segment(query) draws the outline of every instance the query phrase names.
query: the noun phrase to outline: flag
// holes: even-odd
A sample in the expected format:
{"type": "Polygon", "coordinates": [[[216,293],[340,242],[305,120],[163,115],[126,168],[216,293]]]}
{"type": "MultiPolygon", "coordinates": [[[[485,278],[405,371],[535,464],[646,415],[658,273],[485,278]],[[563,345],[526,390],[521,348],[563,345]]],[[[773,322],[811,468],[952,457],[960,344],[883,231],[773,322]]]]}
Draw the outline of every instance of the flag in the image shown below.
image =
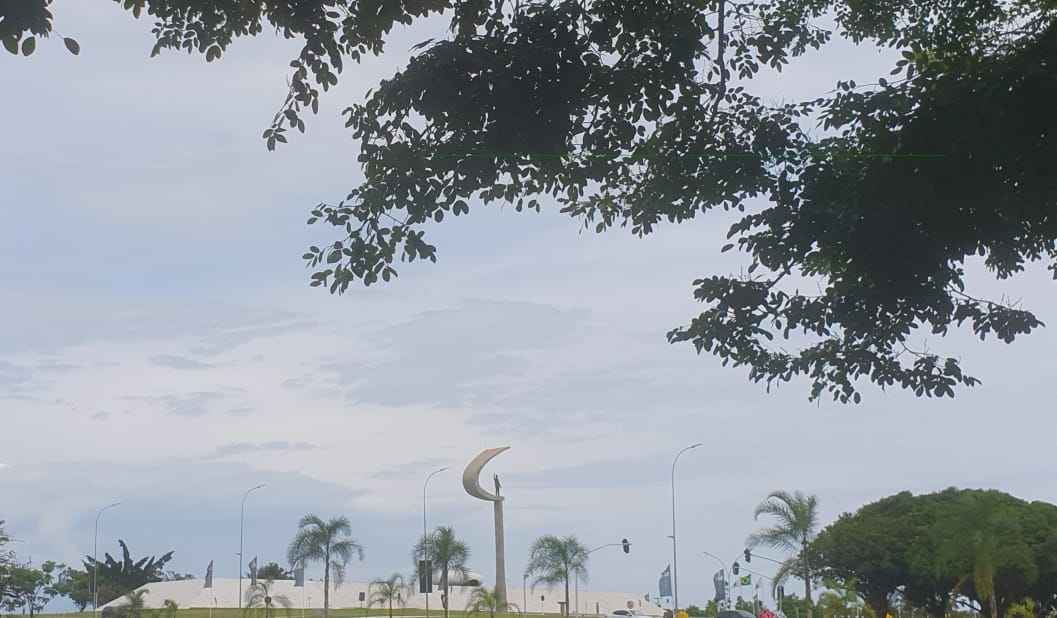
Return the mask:
{"type": "Polygon", "coordinates": [[[751,585],[752,583],[751,574],[746,574],[748,575],[741,576],[740,579],[740,585],[745,586],[751,585]]]}
{"type": "Polygon", "coordinates": [[[717,603],[726,599],[726,591],[725,570],[718,570],[715,574],[713,578],[715,589],[715,600],[717,603]]]}
{"type": "Polygon", "coordinates": [[[213,588],[213,561],[210,561],[206,571],[204,588],[213,588]]]}
{"type": "Polygon", "coordinates": [[[672,597],[671,565],[668,565],[661,575],[659,582],[659,595],[662,597],[672,597]]]}
{"type": "Polygon", "coordinates": [[[302,560],[299,566],[295,568],[294,574],[295,578],[294,587],[304,587],[304,561],[302,560]]]}
{"type": "Polygon", "coordinates": [[[250,561],[249,565],[251,582],[251,587],[256,586],[257,582],[257,557],[254,557],[254,559],[250,561]]]}

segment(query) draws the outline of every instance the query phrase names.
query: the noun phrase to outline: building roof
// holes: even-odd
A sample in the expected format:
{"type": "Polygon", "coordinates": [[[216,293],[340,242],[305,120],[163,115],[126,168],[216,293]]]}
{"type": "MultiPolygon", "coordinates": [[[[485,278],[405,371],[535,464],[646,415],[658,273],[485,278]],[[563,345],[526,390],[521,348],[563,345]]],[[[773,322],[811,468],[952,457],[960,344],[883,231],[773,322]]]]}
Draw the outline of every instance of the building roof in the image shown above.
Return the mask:
{"type": "MultiPolygon", "coordinates": [[[[165,600],[172,600],[181,608],[238,608],[239,582],[238,578],[215,578],[211,589],[204,588],[204,579],[198,579],[149,583],[139,588],[148,590],[144,595],[145,608],[161,608],[165,600]]],[[[607,614],[616,609],[627,609],[629,602],[637,612],[649,616],[663,616],[663,609],[645,599],[643,593],[601,592],[579,590],[580,612],[594,614],[597,608],[600,613],[607,614]]],[[[307,580],[304,587],[294,587],[294,580],[274,580],[269,586],[269,594],[274,598],[285,597],[293,608],[322,608],[323,582],[307,580]]],[[[563,600],[563,591],[540,588],[524,591],[519,588],[508,588],[508,600],[519,607],[527,600],[527,612],[560,613],[558,600],[563,600]]],[[[363,591],[369,599],[369,584],[365,582],[346,582],[330,590],[330,607],[335,608],[361,607],[358,594],[363,591]]],[[[452,587],[450,608],[461,609],[467,607],[473,587],[452,587]]],[[[425,608],[425,595],[412,591],[406,598],[406,606],[410,608],[425,608]]],[[[242,581],[243,599],[247,598],[251,582],[246,577],[242,581]]],[[[440,592],[433,592],[430,603],[434,608],[440,605],[440,592]]],[[[123,597],[106,604],[102,608],[122,605],[124,601],[123,597]]]]}

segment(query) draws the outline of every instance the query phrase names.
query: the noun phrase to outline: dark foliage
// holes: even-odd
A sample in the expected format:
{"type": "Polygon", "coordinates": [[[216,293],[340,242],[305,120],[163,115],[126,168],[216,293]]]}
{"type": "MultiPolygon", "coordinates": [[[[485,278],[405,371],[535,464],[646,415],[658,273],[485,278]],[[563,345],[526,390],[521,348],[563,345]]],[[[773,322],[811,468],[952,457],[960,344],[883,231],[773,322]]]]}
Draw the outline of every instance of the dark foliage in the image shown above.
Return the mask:
{"type": "MultiPolygon", "coordinates": [[[[308,221],[335,225],[340,239],[305,253],[314,285],[337,292],[394,278],[396,262],[438,258],[425,233],[429,226],[495,201],[537,210],[545,200],[599,233],[618,226],[640,236],[719,208],[743,212],[723,250],[738,248],[752,261],[745,276],[704,275],[693,285],[705,311],[668,336],[748,370],[751,380],[769,385],[802,376],[812,381],[811,396],[858,402],[860,381],[941,397],[979,381],[962,370],[958,359],[911,346],[911,339],[966,327],[978,336],[1010,342],[1042,325],[1033,314],[1005,301],[973,296],[965,279],[965,263],[980,255],[997,278],[1013,276],[1031,262],[1057,258],[1056,116],[1049,110],[1057,92],[1057,2],[996,0],[871,2],[844,0],[552,0],[256,0],[117,0],[137,17],[146,12],[155,20],[156,52],[175,48],[217,59],[236,37],[260,34],[266,24],[304,44],[291,66],[291,89],[264,138],[270,148],[287,141],[288,129],[304,130],[303,111],[317,111],[319,92],[335,85],[346,61],[381,52],[390,29],[439,12],[451,16],[451,32],[445,40],[422,42],[406,67],[346,110],[347,125],[360,142],[365,180],[337,204],[319,204],[308,221]],[[902,52],[890,76],[865,85],[841,80],[834,91],[820,98],[771,106],[752,90],[761,67],[777,69],[828,42],[837,31],[855,41],[902,52]],[[813,23],[824,16],[837,19],[833,31],[813,23]],[[813,121],[822,122],[824,138],[808,135],[813,121]]],[[[36,38],[50,33],[49,0],[3,0],[0,4],[0,39],[12,53],[32,53],[36,38]]]]}

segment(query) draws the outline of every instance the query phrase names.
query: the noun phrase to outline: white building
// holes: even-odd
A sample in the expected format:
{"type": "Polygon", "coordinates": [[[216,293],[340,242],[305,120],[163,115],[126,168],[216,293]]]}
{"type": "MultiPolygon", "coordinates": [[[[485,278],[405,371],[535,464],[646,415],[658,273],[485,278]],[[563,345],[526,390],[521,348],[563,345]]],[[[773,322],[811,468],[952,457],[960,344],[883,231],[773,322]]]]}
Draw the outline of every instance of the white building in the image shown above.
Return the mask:
{"type": "MultiPolygon", "coordinates": [[[[238,606],[239,582],[238,578],[213,578],[213,588],[204,588],[204,579],[149,583],[141,587],[147,589],[144,598],[146,608],[160,608],[166,600],[175,601],[179,608],[234,608],[238,606]]],[[[644,594],[588,591],[581,589],[579,593],[579,612],[585,614],[607,614],[617,609],[631,609],[648,616],[663,616],[663,610],[654,603],[645,601],[644,594]]],[[[273,607],[280,608],[286,603],[295,610],[323,608],[323,582],[307,580],[304,587],[294,587],[294,580],[277,580],[270,583],[269,594],[274,599],[273,607]]],[[[519,588],[508,588],[508,600],[527,613],[559,614],[564,591],[557,587],[552,590],[541,588],[524,591],[519,588]]],[[[369,599],[368,582],[345,582],[340,586],[331,585],[330,608],[357,608],[367,605],[360,601],[360,592],[369,599]]],[[[468,586],[451,587],[451,610],[462,610],[466,608],[473,588],[468,586]]],[[[405,607],[424,610],[426,595],[411,591],[406,598],[405,607]]],[[[430,609],[440,609],[440,592],[430,594],[430,609]]],[[[245,577],[241,582],[244,600],[251,584],[245,577]]],[[[576,598],[570,590],[571,613],[576,613],[576,598]]],[[[106,604],[102,608],[124,604],[123,597],[106,604]]]]}

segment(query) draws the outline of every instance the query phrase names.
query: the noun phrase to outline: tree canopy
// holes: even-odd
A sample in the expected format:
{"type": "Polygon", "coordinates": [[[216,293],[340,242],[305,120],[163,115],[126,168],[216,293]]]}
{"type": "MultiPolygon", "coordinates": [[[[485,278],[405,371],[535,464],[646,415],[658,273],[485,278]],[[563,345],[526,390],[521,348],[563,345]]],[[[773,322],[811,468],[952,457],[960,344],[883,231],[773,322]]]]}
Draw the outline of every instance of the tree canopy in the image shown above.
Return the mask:
{"type": "MultiPolygon", "coordinates": [[[[164,567],[172,558],[175,551],[170,551],[159,557],[153,556],[146,556],[138,560],[132,560],[127,544],[122,540],[118,540],[123,554],[121,559],[117,560],[107,552],[103,560],[98,562],[91,556],[86,556],[83,563],[85,573],[92,573],[98,567],[99,604],[103,604],[128,593],[147,583],[159,582],[165,579],[164,567]]],[[[91,578],[72,576],[71,585],[90,586],[91,578]]],[[[71,595],[82,598],[91,593],[79,589],[70,591],[71,595]]]]}
{"type": "Polygon", "coordinates": [[[869,504],[827,526],[810,545],[809,556],[823,576],[845,584],[857,593],[878,616],[886,615],[896,593],[934,617],[946,616],[955,603],[967,598],[972,610],[1002,617],[1028,598],[1036,616],[1045,616],[1057,609],[1053,596],[1057,582],[1051,577],[1057,540],[1057,506],[1039,502],[1029,503],[997,491],[949,489],[939,493],[917,496],[904,492],[869,504]]]}
{"type": "MultiPolygon", "coordinates": [[[[722,250],[742,250],[751,264],[743,277],[705,273],[693,284],[704,311],[667,335],[749,371],[750,380],[770,384],[804,376],[812,382],[810,396],[858,402],[861,380],[931,396],[953,396],[957,387],[977,384],[955,358],[910,345],[922,333],[941,337],[959,326],[1008,343],[1042,325],[1027,309],[972,293],[965,263],[979,255],[996,278],[1007,278],[1042,260],[1057,274],[1057,176],[1050,167],[1057,156],[1057,118],[1049,109],[1056,93],[1057,1],[1005,0],[866,2],[855,0],[435,0],[392,2],[381,0],[117,0],[128,12],[154,20],[155,53],[170,50],[197,52],[214,61],[239,37],[258,35],[267,26],[303,45],[290,64],[290,89],[263,137],[270,149],[286,142],[291,129],[304,131],[304,113],[317,111],[320,92],[335,85],[346,64],[383,51],[390,30],[436,14],[450,17],[450,35],[421,43],[403,68],[344,111],[366,178],[341,201],[316,206],[308,222],[334,226],[337,239],[305,252],[313,285],[337,292],[394,278],[396,262],[438,258],[426,235],[429,227],[497,201],[534,211],[553,204],[595,232],[624,227],[640,237],[717,209],[742,212],[722,250]],[[755,80],[763,70],[779,70],[837,37],[898,52],[892,74],[863,85],[846,78],[821,97],[778,104],[766,103],[755,80]]],[[[0,2],[0,39],[11,53],[30,54],[53,27],[49,0],[0,2]]]]}

